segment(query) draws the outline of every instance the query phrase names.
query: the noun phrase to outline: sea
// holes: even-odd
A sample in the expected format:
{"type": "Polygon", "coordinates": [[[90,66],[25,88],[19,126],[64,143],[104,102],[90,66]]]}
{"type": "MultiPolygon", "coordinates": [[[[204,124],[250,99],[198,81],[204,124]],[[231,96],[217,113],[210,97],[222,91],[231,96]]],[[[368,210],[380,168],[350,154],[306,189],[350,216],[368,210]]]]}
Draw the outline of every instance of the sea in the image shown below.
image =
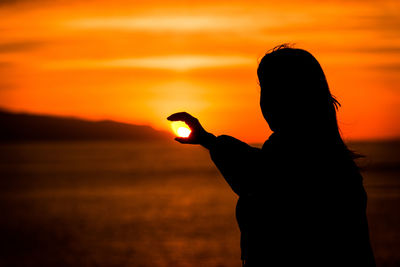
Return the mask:
{"type": "MultiPolygon", "coordinates": [[[[68,142],[0,143],[0,266],[129,266],[158,267],[175,266],[240,267],[239,231],[235,218],[236,197],[211,161],[208,151],[200,146],[182,145],[175,142],[83,141],[68,142]]],[[[350,142],[350,148],[365,156],[357,161],[361,169],[368,198],[368,215],[371,242],[378,266],[400,266],[400,141],[350,142]]]]}

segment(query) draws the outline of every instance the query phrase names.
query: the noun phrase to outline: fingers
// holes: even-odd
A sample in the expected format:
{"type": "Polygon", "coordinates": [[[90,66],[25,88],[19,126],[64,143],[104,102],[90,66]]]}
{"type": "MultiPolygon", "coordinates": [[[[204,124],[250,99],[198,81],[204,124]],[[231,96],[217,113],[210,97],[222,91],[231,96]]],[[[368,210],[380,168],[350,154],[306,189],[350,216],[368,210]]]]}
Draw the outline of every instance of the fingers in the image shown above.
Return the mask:
{"type": "Polygon", "coordinates": [[[186,112],[180,112],[170,115],[167,119],[167,120],[174,121],[184,121],[188,120],[189,121],[195,119],[193,116],[186,112]]]}
{"type": "Polygon", "coordinates": [[[197,118],[193,117],[193,116],[186,112],[179,112],[171,115],[167,118],[167,120],[174,121],[183,121],[190,127],[192,127],[198,123],[198,122],[197,118]]]}
{"type": "Polygon", "coordinates": [[[189,113],[185,112],[179,112],[175,113],[171,115],[167,118],[167,120],[174,121],[186,119],[192,117],[189,113]]]}
{"type": "Polygon", "coordinates": [[[180,137],[176,137],[175,140],[180,143],[185,144],[191,144],[191,142],[188,138],[180,137]]]}

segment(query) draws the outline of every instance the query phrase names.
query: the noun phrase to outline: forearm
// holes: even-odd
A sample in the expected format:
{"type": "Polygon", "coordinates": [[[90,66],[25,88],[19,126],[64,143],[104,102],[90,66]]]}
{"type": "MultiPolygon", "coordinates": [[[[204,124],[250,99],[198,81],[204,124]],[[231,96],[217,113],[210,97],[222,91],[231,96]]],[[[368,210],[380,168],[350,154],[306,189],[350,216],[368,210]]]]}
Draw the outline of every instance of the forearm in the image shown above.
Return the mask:
{"type": "Polygon", "coordinates": [[[212,134],[207,132],[202,138],[202,139],[200,144],[204,147],[209,150],[211,150],[212,147],[214,147],[217,140],[217,138],[216,136],[212,134]]]}

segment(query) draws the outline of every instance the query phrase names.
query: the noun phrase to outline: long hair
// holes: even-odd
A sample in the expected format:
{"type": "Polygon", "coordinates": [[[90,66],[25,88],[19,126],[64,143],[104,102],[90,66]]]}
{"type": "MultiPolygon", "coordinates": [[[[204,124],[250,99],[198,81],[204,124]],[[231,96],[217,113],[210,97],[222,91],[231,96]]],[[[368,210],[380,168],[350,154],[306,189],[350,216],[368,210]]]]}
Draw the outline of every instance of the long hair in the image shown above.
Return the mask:
{"type": "Polygon", "coordinates": [[[343,141],[338,125],[336,111],[341,105],[331,93],[324,73],[318,61],[308,52],[304,50],[290,47],[287,43],[278,46],[267,52],[260,62],[257,71],[258,76],[261,89],[261,107],[263,114],[273,131],[294,131],[298,135],[307,136],[311,139],[336,148],[344,152],[352,158],[357,158],[358,155],[349,150],[343,141]]]}

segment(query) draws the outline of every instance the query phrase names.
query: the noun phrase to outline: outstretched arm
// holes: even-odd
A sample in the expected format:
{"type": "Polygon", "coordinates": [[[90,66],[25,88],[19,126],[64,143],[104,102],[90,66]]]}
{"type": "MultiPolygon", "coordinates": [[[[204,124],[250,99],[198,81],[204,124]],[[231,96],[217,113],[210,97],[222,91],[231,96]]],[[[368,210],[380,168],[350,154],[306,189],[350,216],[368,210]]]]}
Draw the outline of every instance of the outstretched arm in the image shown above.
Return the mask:
{"type": "Polygon", "coordinates": [[[227,135],[222,135],[217,137],[215,143],[210,149],[210,154],[213,161],[234,192],[240,196],[250,194],[254,192],[261,178],[262,160],[261,149],[253,147],[239,140],[227,135]]]}
{"type": "Polygon", "coordinates": [[[199,144],[210,150],[211,158],[234,192],[239,195],[248,194],[253,191],[257,183],[257,179],[260,178],[261,166],[261,150],[250,146],[232,137],[224,135],[217,137],[210,133],[209,133],[203,128],[198,119],[185,112],[181,112],[170,115],[167,119],[171,121],[183,121],[191,128],[192,132],[187,138],[181,137],[176,137],[175,140],[184,144],[199,144]]]}

